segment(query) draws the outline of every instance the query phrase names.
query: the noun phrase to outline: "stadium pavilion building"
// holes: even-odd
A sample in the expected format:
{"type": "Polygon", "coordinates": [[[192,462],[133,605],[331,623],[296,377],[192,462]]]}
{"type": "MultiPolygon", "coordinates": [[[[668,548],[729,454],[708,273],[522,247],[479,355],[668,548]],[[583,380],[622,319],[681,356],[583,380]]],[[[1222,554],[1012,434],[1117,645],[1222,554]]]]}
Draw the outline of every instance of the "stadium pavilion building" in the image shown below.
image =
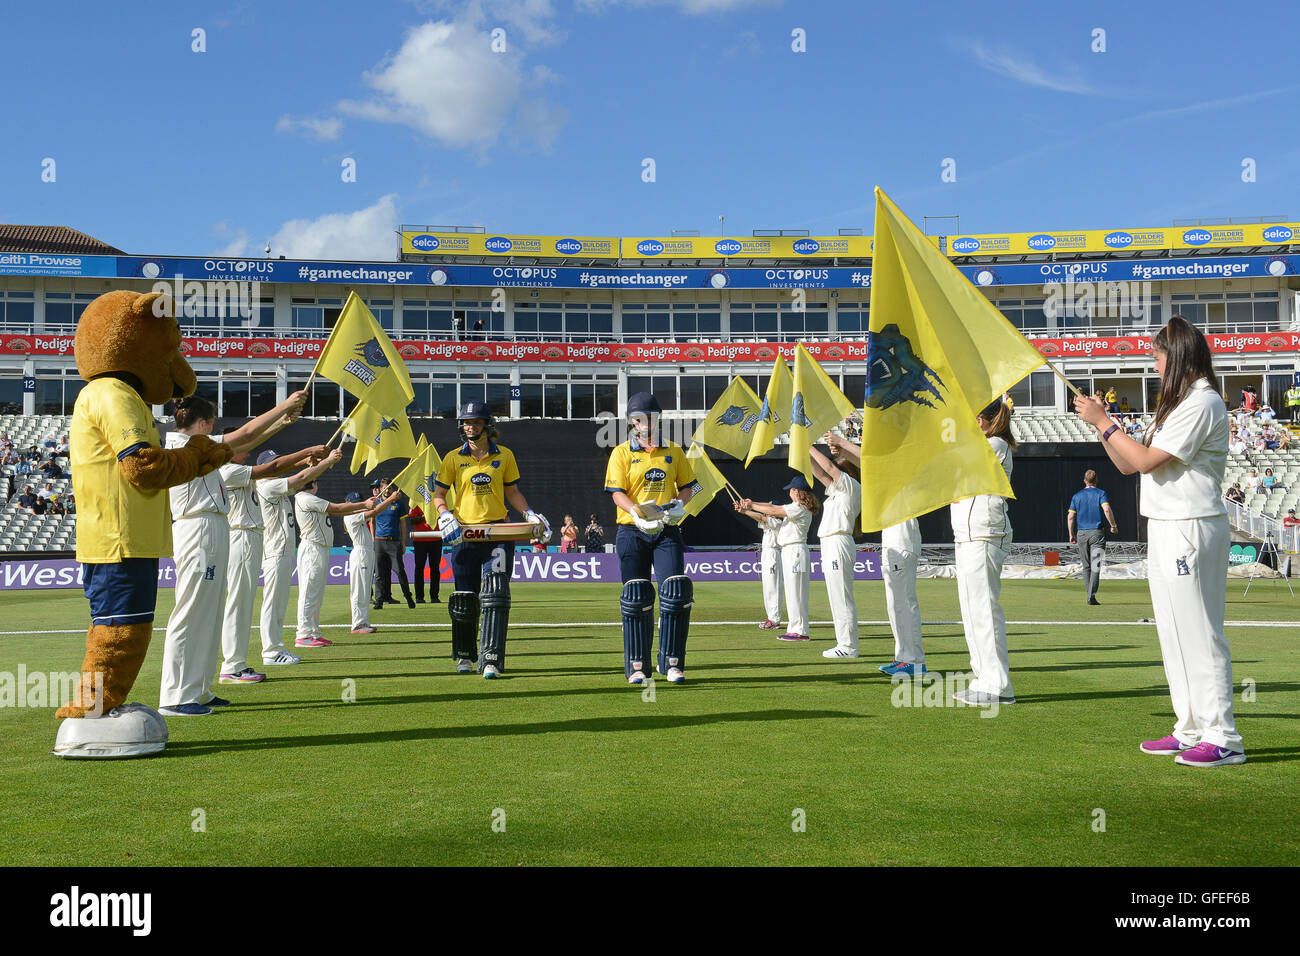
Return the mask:
{"type": "MultiPolygon", "coordinates": [[[[69,415],[81,384],[73,358],[74,327],[85,304],[110,288],[171,289],[201,392],[216,401],[223,417],[260,414],[307,380],[318,352],[350,291],[364,299],[406,357],[417,392],[411,415],[450,416],[458,403],[484,399],[503,417],[583,420],[619,412],[629,393],[652,389],[669,411],[696,416],[708,410],[732,376],[744,375],[761,395],[774,355],[804,341],[855,404],[864,399],[872,240],[861,233],[824,237],[776,232],[744,238],[512,236],[467,229],[404,226],[394,262],[291,261],[281,258],[192,258],[128,255],[65,227],[0,227],[0,413],[69,415]]],[[[1188,316],[1208,333],[1225,393],[1234,399],[1250,383],[1282,413],[1285,392],[1300,371],[1300,223],[1192,223],[1168,228],[931,237],[952,262],[1083,389],[1115,388],[1137,411],[1152,410],[1158,389],[1149,354],[1150,330],[1175,312],[1188,316]]],[[[1037,372],[1011,392],[1020,411],[1064,411],[1067,392],[1050,372],[1037,372]]],[[[307,414],[336,420],[354,401],[333,383],[316,380],[307,414]]]]}

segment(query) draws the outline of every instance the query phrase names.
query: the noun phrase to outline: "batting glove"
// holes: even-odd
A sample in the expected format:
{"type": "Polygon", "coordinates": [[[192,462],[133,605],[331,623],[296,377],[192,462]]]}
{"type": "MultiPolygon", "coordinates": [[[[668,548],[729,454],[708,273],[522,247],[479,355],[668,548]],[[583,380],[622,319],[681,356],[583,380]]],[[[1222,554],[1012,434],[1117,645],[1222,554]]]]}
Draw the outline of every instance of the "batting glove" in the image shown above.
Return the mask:
{"type": "Polygon", "coordinates": [[[678,499],[673,499],[668,504],[663,507],[663,519],[666,524],[675,526],[681,523],[686,516],[685,511],[685,505],[678,499]]]}
{"type": "Polygon", "coordinates": [[[552,529],[545,517],[535,511],[529,510],[524,516],[527,521],[539,526],[539,530],[533,535],[533,540],[540,543],[545,543],[549,542],[552,536],[552,529]]]}
{"type": "Polygon", "coordinates": [[[641,518],[634,510],[631,514],[635,525],[640,530],[648,534],[657,535],[663,530],[664,524],[662,519],[649,520],[641,518]]]}
{"type": "Polygon", "coordinates": [[[442,545],[452,545],[462,536],[462,528],[450,509],[441,513],[438,517],[438,528],[442,535],[442,545]]]}

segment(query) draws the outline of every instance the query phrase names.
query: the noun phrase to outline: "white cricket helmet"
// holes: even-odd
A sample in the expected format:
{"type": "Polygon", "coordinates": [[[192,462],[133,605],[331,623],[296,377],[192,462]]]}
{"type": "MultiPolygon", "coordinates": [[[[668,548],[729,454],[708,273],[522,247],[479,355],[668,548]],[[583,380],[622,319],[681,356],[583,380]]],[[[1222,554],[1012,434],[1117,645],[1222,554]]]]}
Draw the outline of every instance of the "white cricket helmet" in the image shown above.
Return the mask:
{"type": "Polygon", "coordinates": [[[140,703],[131,703],[117,707],[100,717],[66,718],[60,725],[53,754],[66,758],[122,758],[142,756],[158,753],[163,750],[168,739],[168,730],[164,719],[155,709],[140,703]]]}

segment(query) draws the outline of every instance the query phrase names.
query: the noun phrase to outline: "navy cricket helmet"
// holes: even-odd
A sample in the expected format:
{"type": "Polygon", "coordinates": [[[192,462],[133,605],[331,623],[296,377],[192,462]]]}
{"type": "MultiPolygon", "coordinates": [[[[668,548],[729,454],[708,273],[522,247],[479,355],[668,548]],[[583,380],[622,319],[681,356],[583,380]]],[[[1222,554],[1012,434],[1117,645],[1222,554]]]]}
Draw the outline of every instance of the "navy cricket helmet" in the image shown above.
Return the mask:
{"type": "Polygon", "coordinates": [[[483,419],[487,425],[493,424],[493,417],[489,407],[485,402],[471,401],[462,405],[457,416],[457,421],[462,422],[469,419],[483,419]]]}
{"type": "Polygon", "coordinates": [[[352,492],[347,494],[345,501],[349,503],[358,503],[363,500],[359,492],[352,492]]]}
{"type": "Polygon", "coordinates": [[[639,392],[629,396],[627,404],[627,415],[642,414],[662,414],[662,407],[657,399],[651,392],[639,392]]]}
{"type": "Polygon", "coordinates": [[[276,452],[268,449],[259,454],[256,460],[256,465],[264,465],[274,460],[277,456],[276,452]]]}

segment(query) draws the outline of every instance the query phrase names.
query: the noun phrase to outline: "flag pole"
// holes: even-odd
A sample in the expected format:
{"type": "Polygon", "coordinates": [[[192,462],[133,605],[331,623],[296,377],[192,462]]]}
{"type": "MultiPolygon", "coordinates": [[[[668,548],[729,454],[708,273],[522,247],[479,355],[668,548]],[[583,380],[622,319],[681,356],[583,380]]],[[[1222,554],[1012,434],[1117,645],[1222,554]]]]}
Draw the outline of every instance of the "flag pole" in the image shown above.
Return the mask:
{"type": "Polygon", "coordinates": [[[1050,361],[1045,361],[1046,366],[1078,397],[1087,397],[1050,361]]]}

